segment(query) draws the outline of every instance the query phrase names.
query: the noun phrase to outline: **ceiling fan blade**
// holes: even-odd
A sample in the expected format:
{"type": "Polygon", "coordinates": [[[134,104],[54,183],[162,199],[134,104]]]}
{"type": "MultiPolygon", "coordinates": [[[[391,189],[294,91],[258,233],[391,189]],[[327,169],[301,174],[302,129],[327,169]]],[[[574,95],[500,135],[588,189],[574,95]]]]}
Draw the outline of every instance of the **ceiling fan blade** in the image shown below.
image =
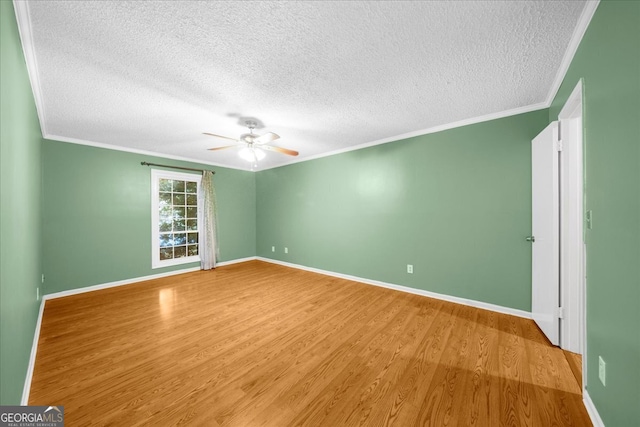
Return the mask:
{"type": "Polygon", "coordinates": [[[271,142],[276,140],[280,138],[280,136],[274,133],[270,132],[267,133],[262,135],[257,138],[254,139],[253,142],[259,144],[263,144],[271,142]]]}
{"type": "Polygon", "coordinates": [[[229,146],[216,147],[208,149],[210,151],[220,150],[230,148],[238,146],[236,145],[227,145],[229,146]]]}
{"type": "Polygon", "coordinates": [[[203,135],[206,135],[221,138],[230,140],[235,141],[236,141],[237,143],[238,139],[228,137],[211,133],[204,132],[203,135]]]}
{"type": "Polygon", "coordinates": [[[259,147],[261,148],[270,151],[274,151],[288,155],[293,156],[298,156],[299,153],[296,151],[280,147],[266,145],[259,147]]]}

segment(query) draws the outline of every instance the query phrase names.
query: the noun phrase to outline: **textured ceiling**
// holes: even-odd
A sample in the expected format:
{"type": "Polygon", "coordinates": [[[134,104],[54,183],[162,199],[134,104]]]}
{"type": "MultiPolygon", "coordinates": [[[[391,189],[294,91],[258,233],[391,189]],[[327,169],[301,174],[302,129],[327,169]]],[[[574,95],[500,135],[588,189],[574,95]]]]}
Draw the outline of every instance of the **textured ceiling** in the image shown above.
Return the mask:
{"type": "Polygon", "coordinates": [[[237,150],[207,151],[210,147],[228,145],[228,141],[201,135],[203,131],[236,137],[247,130],[238,125],[239,117],[255,117],[265,125],[258,133],[273,131],[282,137],[274,144],[300,151],[298,159],[270,151],[257,169],[264,169],[358,145],[421,132],[457,122],[508,111],[545,107],[586,3],[582,1],[317,2],[30,1],[18,11],[20,22],[26,20],[31,42],[25,44],[25,53],[35,59],[30,69],[45,137],[57,139],[110,145],[245,169],[250,166],[238,157],[237,150]]]}

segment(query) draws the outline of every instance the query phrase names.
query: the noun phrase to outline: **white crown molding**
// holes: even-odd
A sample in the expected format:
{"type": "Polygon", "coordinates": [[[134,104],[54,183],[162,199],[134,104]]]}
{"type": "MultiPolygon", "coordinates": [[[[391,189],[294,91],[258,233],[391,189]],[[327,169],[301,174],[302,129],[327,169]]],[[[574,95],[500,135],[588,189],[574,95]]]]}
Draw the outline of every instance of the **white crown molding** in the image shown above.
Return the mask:
{"type": "Polygon", "coordinates": [[[465,126],[513,116],[548,108],[549,104],[539,103],[523,107],[498,112],[441,125],[430,128],[406,133],[323,153],[289,161],[285,164],[264,168],[251,169],[251,167],[245,168],[180,156],[171,155],[145,150],[137,149],[92,141],[49,134],[44,135],[45,139],[113,150],[153,156],[157,157],[203,164],[250,172],[259,172],[331,156],[379,145],[399,141],[410,138],[439,132],[465,126]]]}
{"type": "Polygon", "coordinates": [[[33,94],[42,135],[46,134],[44,105],[43,102],[43,94],[40,82],[39,76],[37,59],[35,53],[32,28],[28,1],[13,0],[13,4],[15,13],[18,30],[22,46],[28,74],[33,94]]]}
{"type": "Polygon", "coordinates": [[[600,2],[600,0],[588,0],[578,21],[564,55],[560,66],[547,96],[546,101],[547,108],[550,107],[558,92],[562,83],[565,78],[571,63],[591,21],[600,2]]]}
{"type": "Polygon", "coordinates": [[[36,325],[34,333],[32,345],[25,381],[23,388],[23,392],[20,405],[24,406],[28,405],[28,402],[35,364],[37,350],[38,346],[41,327],[45,303],[44,298],[41,298],[40,305],[36,325]]]}
{"type": "Polygon", "coordinates": [[[605,425],[588,393],[586,388],[583,393],[583,401],[588,414],[592,422],[594,427],[605,427],[605,425]]]}
{"type": "Polygon", "coordinates": [[[298,159],[295,159],[284,164],[266,168],[259,168],[255,169],[247,168],[243,168],[185,157],[172,155],[120,146],[49,134],[44,135],[45,139],[82,145],[127,152],[183,161],[252,172],[258,172],[287,166],[293,164],[308,161],[340,154],[365,148],[397,141],[423,135],[430,134],[465,126],[489,121],[517,115],[548,108],[549,105],[540,103],[481,116],[441,125],[426,129],[406,133],[369,142],[298,159]]]}
{"type": "Polygon", "coordinates": [[[504,314],[511,315],[527,319],[532,319],[531,313],[526,311],[497,305],[489,303],[458,297],[438,293],[385,282],[319,269],[263,257],[258,256],[257,260],[311,272],[339,278],[399,291],[427,297],[468,306],[492,311],[504,314]]]}
{"type": "Polygon", "coordinates": [[[137,154],[146,155],[163,158],[207,165],[245,171],[251,171],[250,169],[240,168],[215,162],[205,161],[187,157],[165,154],[157,152],[126,147],[109,144],[90,141],[76,138],[72,138],[49,134],[45,134],[44,138],[49,140],[69,143],[88,146],[110,150],[127,152],[137,154]]]}
{"type": "Polygon", "coordinates": [[[531,105],[470,118],[425,129],[410,132],[369,142],[348,147],[290,161],[286,164],[257,170],[256,172],[287,166],[293,164],[317,159],[375,146],[410,138],[439,132],[465,126],[517,115],[539,110],[550,107],[545,103],[538,103],[531,105]]]}

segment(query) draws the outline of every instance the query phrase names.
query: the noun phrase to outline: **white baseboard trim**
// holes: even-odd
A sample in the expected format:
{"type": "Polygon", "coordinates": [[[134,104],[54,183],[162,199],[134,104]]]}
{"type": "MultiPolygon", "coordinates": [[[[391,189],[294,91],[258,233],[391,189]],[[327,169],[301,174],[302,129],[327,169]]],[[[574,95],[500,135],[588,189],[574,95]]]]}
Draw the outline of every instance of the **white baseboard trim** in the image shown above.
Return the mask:
{"type": "Polygon", "coordinates": [[[257,257],[258,260],[271,263],[321,274],[344,279],[409,293],[464,305],[528,319],[532,319],[531,313],[526,311],[497,305],[489,303],[458,297],[447,295],[385,282],[324,270],[286,262],[263,257],[257,257]]]}
{"type": "Polygon", "coordinates": [[[220,262],[216,264],[216,267],[221,267],[234,264],[250,261],[256,260],[258,258],[255,256],[251,256],[253,257],[249,257],[220,262]]]}
{"type": "MultiPolygon", "coordinates": [[[[59,292],[43,295],[43,300],[49,300],[99,290],[145,281],[182,274],[201,270],[199,266],[177,270],[151,275],[110,282],[96,285],[59,292]]],[[[216,267],[220,267],[233,264],[254,260],[257,258],[255,257],[248,257],[246,258],[236,259],[217,263],[216,267]]]]}
{"type": "Polygon", "coordinates": [[[48,300],[95,291],[134,283],[144,281],[176,275],[200,270],[200,267],[194,267],[186,269],[176,270],[168,272],[145,276],[111,282],[90,286],[68,290],[44,295],[42,300],[48,300]]]}
{"type": "Polygon", "coordinates": [[[28,405],[28,402],[33,375],[38,345],[41,326],[45,303],[44,297],[41,300],[36,324],[34,334],[26,376],[20,405],[24,406],[28,405]]]}
{"type": "Polygon", "coordinates": [[[583,392],[583,401],[586,408],[588,414],[592,422],[594,427],[605,427],[604,423],[597,410],[586,389],[583,392]]]}

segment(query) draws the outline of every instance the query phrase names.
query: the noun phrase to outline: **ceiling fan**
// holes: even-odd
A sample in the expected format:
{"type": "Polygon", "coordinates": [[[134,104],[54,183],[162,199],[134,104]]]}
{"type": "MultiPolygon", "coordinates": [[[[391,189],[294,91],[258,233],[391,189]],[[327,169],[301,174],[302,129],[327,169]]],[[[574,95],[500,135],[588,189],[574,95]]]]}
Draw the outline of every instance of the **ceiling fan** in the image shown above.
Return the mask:
{"type": "MultiPolygon", "coordinates": [[[[256,163],[264,158],[266,153],[262,150],[273,151],[292,156],[296,156],[300,153],[296,151],[280,147],[273,146],[268,144],[280,138],[279,135],[272,132],[268,132],[262,135],[258,135],[252,132],[257,125],[255,121],[248,120],[243,123],[249,128],[249,133],[244,133],[237,139],[206,132],[202,134],[230,140],[246,145],[239,152],[239,156],[245,160],[256,163]]],[[[239,146],[238,144],[211,148],[208,150],[213,151],[230,148],[239,146]]]]}

